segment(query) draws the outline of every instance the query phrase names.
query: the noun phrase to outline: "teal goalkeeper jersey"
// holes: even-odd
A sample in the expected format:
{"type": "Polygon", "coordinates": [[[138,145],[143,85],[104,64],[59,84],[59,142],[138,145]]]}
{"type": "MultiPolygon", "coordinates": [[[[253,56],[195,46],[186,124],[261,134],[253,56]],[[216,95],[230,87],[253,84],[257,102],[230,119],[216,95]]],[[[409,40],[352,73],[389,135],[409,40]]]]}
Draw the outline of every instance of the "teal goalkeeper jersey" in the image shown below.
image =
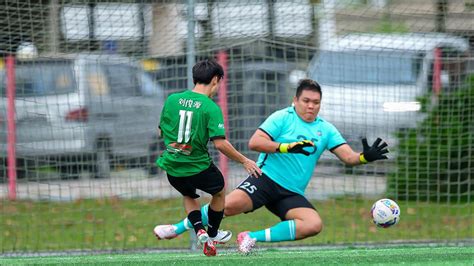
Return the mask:
{"type": "Polygon", "coordinates": [[[313,122],[307,122],[301,119],[297,114],[293,106],[275,112],[267,118],[259,128],[265,132],[275,141],[281,143],[289,143],[304,140],[312,140],[316,146],[304,148],[312,154],[308,156],[296,153],[261,153],[257,163],[266,175],[281,186],[296,193],[303,195],[306,188],[311,178],[318,161],[321,155],[324,151],[333,149],[345,143],[345,139],[341,136],[340,132],[330,123],[319,117],[313,122]]]}

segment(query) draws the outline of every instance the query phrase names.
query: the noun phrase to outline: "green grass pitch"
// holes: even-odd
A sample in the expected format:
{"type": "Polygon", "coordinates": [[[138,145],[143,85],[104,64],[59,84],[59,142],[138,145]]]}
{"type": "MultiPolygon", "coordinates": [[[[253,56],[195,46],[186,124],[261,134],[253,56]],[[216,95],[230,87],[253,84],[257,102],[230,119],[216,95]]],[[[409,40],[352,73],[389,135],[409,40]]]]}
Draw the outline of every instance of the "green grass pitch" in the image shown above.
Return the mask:
{"type": "Polygon", "coordinates": [[[474,265],[474,246],[464,247],[404,247],[382,248],[339,248],[291,249],[258,249],[252,254],[244,256],[231,249],[221,250],[217,257],[206,257],[200,252],[159,252],[110,254],[92,255],[74,255],[35,257],[6,257],[0,258],[0,265],[56,264],[61,265],[67,264],[90,265],[240,265],[342,265],[451,265],[474,265]]]}

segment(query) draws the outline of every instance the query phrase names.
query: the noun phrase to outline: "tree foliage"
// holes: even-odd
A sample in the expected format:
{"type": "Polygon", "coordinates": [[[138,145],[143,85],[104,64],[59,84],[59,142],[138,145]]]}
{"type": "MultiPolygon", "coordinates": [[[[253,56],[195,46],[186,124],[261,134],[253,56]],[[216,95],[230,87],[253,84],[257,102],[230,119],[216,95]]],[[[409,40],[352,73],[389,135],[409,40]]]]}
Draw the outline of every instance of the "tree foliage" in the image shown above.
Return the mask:
{"type": "Polygon", "coordinates": [[[430,97],[424,98],[422,102],[423,108],[427,115],[425,119],[417,128],[411,129],[398,133],[399,143],[399,153],[397,159],[397,172],[391,176],[389,183],[389,191],[392,196],[398,199],[457,202],[458,201],[469,201],[473,190],[472,179],[474,171],[474,75],[467,79],[465,87],[454,92],[440,95],[436,104],[431,104],[430,97]]]}

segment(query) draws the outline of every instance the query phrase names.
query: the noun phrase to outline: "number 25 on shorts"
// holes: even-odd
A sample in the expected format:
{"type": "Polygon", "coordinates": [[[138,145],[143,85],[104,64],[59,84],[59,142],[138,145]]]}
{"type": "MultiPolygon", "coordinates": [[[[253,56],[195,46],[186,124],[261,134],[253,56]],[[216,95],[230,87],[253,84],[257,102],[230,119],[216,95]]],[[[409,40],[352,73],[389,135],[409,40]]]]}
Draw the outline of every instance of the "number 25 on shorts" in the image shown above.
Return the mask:
{"type": "Polygon", "coordinates": [[[254,185],[250,185],[252,184],[249,182],[244,182],[238,187],[245,190],[250,194],[253,194],[257,189],[258,188],[254,185]]]}

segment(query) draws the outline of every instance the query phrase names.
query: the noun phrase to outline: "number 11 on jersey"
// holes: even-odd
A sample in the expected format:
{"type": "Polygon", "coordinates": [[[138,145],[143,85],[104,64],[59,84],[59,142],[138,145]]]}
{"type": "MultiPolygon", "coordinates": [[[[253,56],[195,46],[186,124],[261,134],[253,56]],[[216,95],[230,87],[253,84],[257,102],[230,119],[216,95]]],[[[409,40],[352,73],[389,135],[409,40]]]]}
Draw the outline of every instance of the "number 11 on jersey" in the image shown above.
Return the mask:
{"type": "Polygon", "coordinates": [[[180,118],[179,125],[177,140],[177,143],[188,143],[190,139],[191,128],[193,112],[192,111],[180,110],[179,113],[180,118]],[[184,137],[184,142],[183,140],[184,137]]]}

